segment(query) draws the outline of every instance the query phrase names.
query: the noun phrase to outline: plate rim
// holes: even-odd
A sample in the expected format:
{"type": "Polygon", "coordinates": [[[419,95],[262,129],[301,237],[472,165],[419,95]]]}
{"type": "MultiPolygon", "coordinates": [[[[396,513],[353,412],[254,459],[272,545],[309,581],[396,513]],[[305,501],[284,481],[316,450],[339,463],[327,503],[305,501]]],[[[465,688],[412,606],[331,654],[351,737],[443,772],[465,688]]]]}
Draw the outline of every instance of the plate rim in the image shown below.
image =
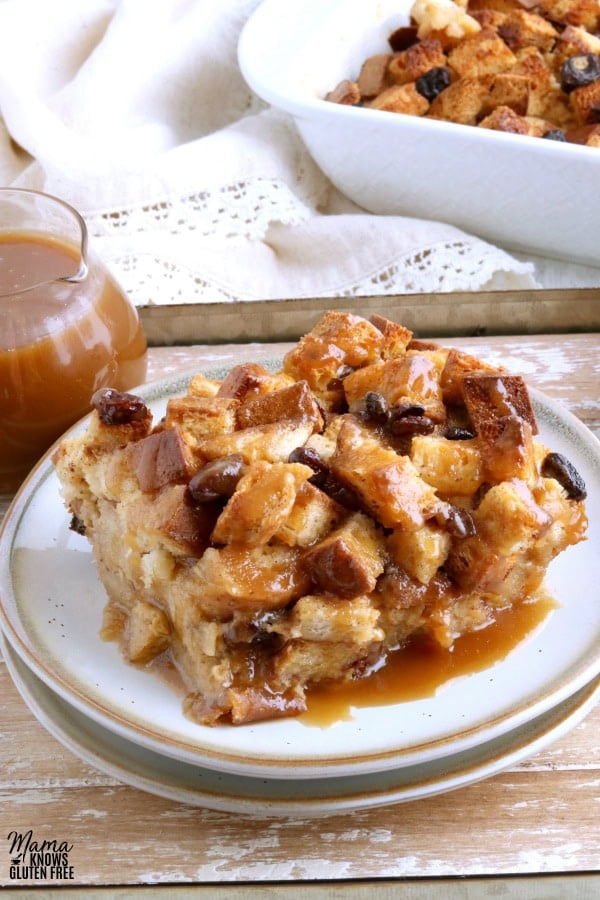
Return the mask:
{"type": "MultiPolygon", "coordinates": [[[[221,790],[202,791],[185,785],[162,786],[146,774],[140,776],[133,767],[113,760],[120,744],[131,753],[139,749],[133,742],[113,733],[71,706],[68,701],[58,695],[31,670],[1,633],[0,646],[10,675],[23,701],[39,723],[58,741],[79,759],[124,784],[163,798],[221,812],[244,814],[257,818],[323,817],[411,802],[452,792],[495,776],[546,748],[578,726],[600,701],[600,675],[569,697],[537,718],[477,747],[445,758],[439,772],[407,783],[406,776],[411,768],[426,768],[441,762],[437,759],[410,767],[403,766],[383,773],[387,779],[400,779],[386,787],[368,786],[369,776],[347,776],[335,780],[357,785],[354,791],[328,797],[323,794],[332,780],[314,779],[312,797],[257,800],[254,796],[223,797],[223,775],[216,770],[205,770],[209,776],[217,777],[221,790]],[[81,730],[76,717],[80,718],[97,733],[95,742],[86,746],[78,736],[81,730]],[[112,744],[113,761],[108,761],[100,750],[105,732],[112,744]],[[65,707],[65,718],[69,727],[61,726],[51,708],[52,704],[65,707]],[[480,755],[468,766],[465,757],[480,755]],[[366,780],[368,785],[358,789],[358,784],[366,780]]],[[[147,754],[166,765],[199,773],[198,767],[148,749],[147,754]]],[[[224,778],[254,786],[258,779],[225,773],[224,778]]],[[[284,793],[291,784],[290,779],[262,779],[263,783],[274,780],[284,793]]],[[[302,788],[311,787],[311,780],[298,779],[302,788]]]]}

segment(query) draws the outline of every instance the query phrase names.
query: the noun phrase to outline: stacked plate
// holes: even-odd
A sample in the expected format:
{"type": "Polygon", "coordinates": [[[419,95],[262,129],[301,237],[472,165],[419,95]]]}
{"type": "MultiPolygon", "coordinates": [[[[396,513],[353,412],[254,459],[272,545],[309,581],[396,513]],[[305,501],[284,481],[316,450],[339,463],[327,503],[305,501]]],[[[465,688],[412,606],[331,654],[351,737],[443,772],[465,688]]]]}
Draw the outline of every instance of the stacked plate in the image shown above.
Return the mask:
{"type": "MultiPolygon", "coordinates": [[[[557,607],[504,658],[485,670],[456,678],[441,686],[435,695],[400,703],[350,709],[349,715],[324,727],[312,724],[310,716],[238,727],[198,725],[183,716],[180,695],[152,673],[126,664],[114,643],[103,642],[99,636],[105,599],[87,540],[71,531],[49,454],[32,472],[7,513],[0,536],[0,621],[7,666],[26,704],[50,733],[86,762],[128,784],[187,804],[264,816],[321,815],[406,801],[455,789],[501,771],[544,747],[580,722],[600,697],[600,605],[596,601],[600,562],[600,443],[575,417],[539,393],[531,391],[543,443],[569,457],[588,485],[589,540],[568,550],[551,565],[547,585],[557,607]]],[[[159,418],[168,398],[185,390],[186,377],[148,386],[140,392],[159,418]]]]}

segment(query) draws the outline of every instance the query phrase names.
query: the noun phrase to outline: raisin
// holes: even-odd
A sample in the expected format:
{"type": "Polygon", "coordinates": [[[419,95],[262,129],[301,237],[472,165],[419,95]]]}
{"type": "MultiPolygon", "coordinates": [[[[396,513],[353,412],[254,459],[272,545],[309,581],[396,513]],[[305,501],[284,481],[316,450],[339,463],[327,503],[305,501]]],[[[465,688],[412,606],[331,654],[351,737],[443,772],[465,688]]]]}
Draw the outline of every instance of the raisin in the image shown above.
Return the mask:
{"type": "Polygon", "coordinates": [[[223,497],[230,497],[234,492],[238,482],[243,472],[243,457],[239,454],[232,454],[214,460],[206,464],[193,476],[188,485],[188,491],[193,501],[197,504],[209,503],[223,497]]]}
{"type": "Polygon", "coordinates": [[[457,426],[447,426],[444,432],[444,437],[449,440],[471,440],[475,438],[475,432],[468,428],[457,426]]]}
{"type": "Polygon", "coordinates": [[[550,129],[542,134],[542,138],[547,140],[551,140],[561,142],[566,142],[567,138],[566,137],[565,132],[560,129],[550,129]]]}
{"type": "Polygon", "coordinates": [[[92,407],[96,409],[103,424],[108,425],[121,425],[143,420],[148,414],[148,410],[143,400],[135,395],[108,388],[96,391],[92,397],[91,402],[92,407]]]}
{"type": "Polygon", "coordinates": [[[327,464],[315,449],[308,447],[298,447],[291,452],[288,458],[288,462],[293,463],[300,463],[307,466],[313,470],[314,474],[309,480],[316,485],[321,484],[329,474],[329,468],[327,464]]]}
{"type": "Polygon", "coordinates": [[[361,509],[360,499],[351,487],[343,484],[330,472],[319,485],[320,489],[338,503],[348,509],[354,511],[361,509]]]}
{"type": "Polygon", "coordinates": [[[418,41],[418,29],[416,25],[410,25],[408,26],[401,26],[391,33],[388,38],[389,45],[394,52],[399,52],[407,49],[418,41]]]}
{"type": "Polygon", "coordinates": [[[576,88],[590,84],[600,78],[600,56],[593,53],[586,53],[573,56],[567,59],[563,64],[561,68],[561,86],[564,92],[568,93],[576,88]]]}
{"type": "Polygon", "coordinates": [[[343,380],[355,370],[347,365],[341,365],[338,369],[335,377],[330,380],[327,385],[327,389],[333,391],[343,389],[343,380]]]}
{"type": "Polygon", "coordinates": [[[80,535],[85,536],[86,532],[86,526],[80,518],[75,515],[74,514],[71,518],[69,525],[69,529],[76,533],[80,535]]]}
{"type": "Polygon", "coordinates": [[[388,416],[388,405],[384,396],[375,391],[370,391],[365,394],[364,400],[365,402],[365,417],[369,420],[379,423],[386,423],[388,416]]]}
{"type": "Polygon", "coordinates": [[[549,452],[542,462],[541,473],[544,477],[556,479],[566,492],[569,499],[578,500],[582,500],[586,498],[587,492],[584,480],[570,461],[560,453],[554,452],[549,452]]]}
{"type": "Polygon", "coordinates": [[[416,79],[415,83],[415,87],[418,93],[426,99],[431,102],[444,90],[450,85],[451,78],[449,69],[446,67],[434,67],[416,79]]]}
{"type": "Polygon", "coordinates": [[[424,408],[419,405],[401,404],[390,409],[388,426],[391,433],[396,436],[411,436],[417,434],[429,434],[433,432],[435,426],[432,420],[424,414],[425,412],[424,408]]]}

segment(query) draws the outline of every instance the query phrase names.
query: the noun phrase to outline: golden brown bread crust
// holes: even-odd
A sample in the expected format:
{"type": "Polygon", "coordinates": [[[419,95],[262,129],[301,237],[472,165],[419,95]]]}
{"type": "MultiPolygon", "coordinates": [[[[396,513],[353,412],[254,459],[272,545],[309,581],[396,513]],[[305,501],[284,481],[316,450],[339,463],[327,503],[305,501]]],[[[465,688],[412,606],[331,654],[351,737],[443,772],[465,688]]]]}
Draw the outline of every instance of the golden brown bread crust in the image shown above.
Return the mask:
{"type": "Polygon", "coordinates": [[[459,635],[492,622],[499,608],[523,601],[537,590],[553,557],[585,536],[586,522],[581,486],[561,482],[564,465],[544,465],[548,450],[535,440],[536,420],[523,380],[460,351],[413,339],[409,330],[378,315],[371,320],[331,311],[287,354],[278,373],[253,364],[237,366],[220,382],[197,373],[186,396],[170,399],[164,419],[155,425],[141,400],[114,393],[97,397],[86,433],[63,441],[53,457],[67,507],[89,539],[109,601],[109,622],[122,622],[121,643],[127,660],[142,666],[167,658],[178,668],[186,687],[185,712],[204,724],[247,722],[302,713],[311,685],[362,678],[418,633],[449,647],[459,635]]]}

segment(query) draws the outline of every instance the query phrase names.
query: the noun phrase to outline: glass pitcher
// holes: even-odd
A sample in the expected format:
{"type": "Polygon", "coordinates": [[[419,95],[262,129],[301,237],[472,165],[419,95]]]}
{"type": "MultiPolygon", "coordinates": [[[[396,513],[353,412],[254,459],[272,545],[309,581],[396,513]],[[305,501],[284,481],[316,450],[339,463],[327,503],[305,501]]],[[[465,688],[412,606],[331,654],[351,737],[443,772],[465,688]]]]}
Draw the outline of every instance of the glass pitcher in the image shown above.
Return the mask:
{"type": "Polygon", "coordinates": [[[0,188],[0,494],[13,493],[34,463],[69,426],[89,411],[92,394],[102,386],[126,391],[144,382],[146,371],[146,341],[137,311],[101,261],[90,251],[86,226],[81,214],[60,199],[34,191],[0,188]]]}

